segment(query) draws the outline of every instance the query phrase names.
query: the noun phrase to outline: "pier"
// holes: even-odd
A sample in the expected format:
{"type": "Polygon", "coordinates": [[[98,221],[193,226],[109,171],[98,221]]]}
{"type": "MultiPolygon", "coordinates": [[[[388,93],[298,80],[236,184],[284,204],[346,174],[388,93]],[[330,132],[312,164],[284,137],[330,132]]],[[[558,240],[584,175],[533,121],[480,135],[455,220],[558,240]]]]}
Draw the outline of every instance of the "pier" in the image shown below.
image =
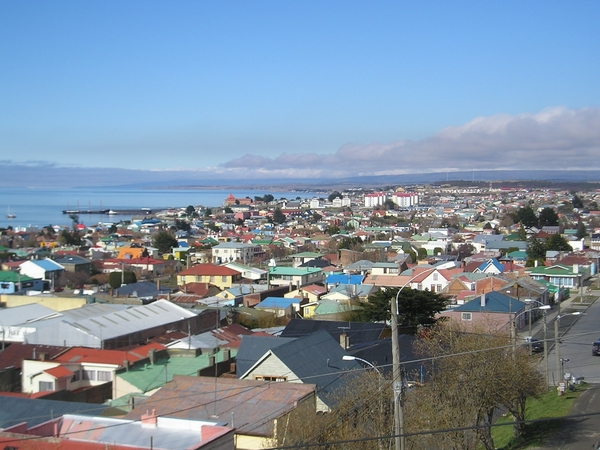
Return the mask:
{"type": "Polygon", "coordinates": [[[74,214],[79,215],[147,215],[152,214],[153,211],[149,208],[139,208],[135,209],[101,209],[97,210],[87,209],[80,209],[72,210],[70,209],[62,210],[62,213],[70,215],[74,214]]]}

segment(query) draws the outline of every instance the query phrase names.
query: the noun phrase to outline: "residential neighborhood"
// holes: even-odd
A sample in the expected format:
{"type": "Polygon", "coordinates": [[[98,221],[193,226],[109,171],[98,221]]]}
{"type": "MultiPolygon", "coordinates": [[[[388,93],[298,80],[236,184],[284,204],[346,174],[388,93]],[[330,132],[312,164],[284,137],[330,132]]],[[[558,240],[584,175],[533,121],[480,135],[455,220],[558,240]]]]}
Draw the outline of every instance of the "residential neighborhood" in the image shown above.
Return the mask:
{"type": "Polygon", "coordinates": [[[419,395],[407,387],[424,386],[437,375],[415,355],[437,322],[467,332],[485,332],[514,340],[542,317],[541,311],[558,307],[570,298],[586,296],[600,264],[600,190],[573,192],[565,189],[450,185],[391,186],[376,190],[354,189],[324,193],[321,198],[225,197],[221,205],[187,205],[115,224],[80,227],[76,216],[72,227],[8,228],[0,230],[0,324],[2,344],[0,355],[0,395],[7,399],[0,408],[0,443],[12,438],[31,439],[48,449],[52,439],[67,448],[78,438],[90,448],[147,448],[152,438],[156,448],[263,449],[293,438],[288,423],[300,414],[333,415],[343,402],[340,396],[371,369],[383,379],[402,365],[403,396],[419,395]],[[11,421],[9,409],[18,401],[37,414],[11,421]],[[397,328],[390,316],[390,305],[395,301],[399,307],[397,328]],[[394,363],[395,341],[400,342],[399,362],[394,363]],[[174,432],[180,436],[177,442],[167,440],[174,432]]]}

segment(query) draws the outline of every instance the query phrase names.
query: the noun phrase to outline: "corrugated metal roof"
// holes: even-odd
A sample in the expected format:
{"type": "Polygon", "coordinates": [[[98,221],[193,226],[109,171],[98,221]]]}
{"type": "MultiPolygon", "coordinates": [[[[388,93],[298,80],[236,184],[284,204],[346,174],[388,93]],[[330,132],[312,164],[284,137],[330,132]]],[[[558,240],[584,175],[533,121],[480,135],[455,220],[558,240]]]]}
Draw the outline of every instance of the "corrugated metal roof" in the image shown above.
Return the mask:
{"type": "Polygon", "coordinates": [[[35,303],[9,308],[0,309],[0,320],[3,326],[7,326],[23,324],[32,321],[51,316],[60,316],[61,314],[49,308],[35,303]]]}
{"type": "MultiPolygon", "coordinates": [[[[314,393],[315,386],[311,384],[285,383],[271,383],[259,381],[223,378],[175,376],[172,381],[147,400],[160,416],[177,417],[200,420],[214,420],[214,415],[221,422],[234,427],[238,433],[262,436],[271,436],[274,420],[284,415],[294,408],[297,402],[314,393]]],[[[125,419],[138,420],[146,409],[142,403],[127,415],[125,419]]]]}

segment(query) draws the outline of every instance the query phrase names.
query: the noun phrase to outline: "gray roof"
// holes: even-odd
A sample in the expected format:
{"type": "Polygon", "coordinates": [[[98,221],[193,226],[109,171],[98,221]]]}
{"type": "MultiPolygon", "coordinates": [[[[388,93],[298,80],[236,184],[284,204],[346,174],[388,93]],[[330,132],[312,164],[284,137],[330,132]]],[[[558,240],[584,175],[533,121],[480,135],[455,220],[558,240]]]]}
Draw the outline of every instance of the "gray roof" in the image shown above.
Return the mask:
{"type": "MultiPolygon", "coordinates": [[[[176,322],[187,317],[194,317],[196,314],[165,300],[159,300],[148,305],[131,307],[118,311],[111,310],[105,314],[97,315],[91,317],[83,311],[79,311],[75,314],[81,313],[85,317],[77,318],[67,316],[51,321],[47,321],[33,333],[27,335],[27,343],[43,343],[49,345],[76,345],[98,347],[98,342],[130,334],[135,332],[176,322]]],[[[80,308],[103,306],[95,304],[80,308]]],[[[94,312],[99,310],[93,307],[94,312]]]]}
{"type": "Polygon", "coordinates": [[[36,303],[26,305],[0,309],[0,321],[3,326],[20,325],[54,316],[57,317],[61,314],[49,308],[36,303]]]}
{"type": "Polygon", "coordinates": [[[33,399],[16,397],[2,396],[0,403],[0,428],[5,428],[13,426],[26,421],[29,427],[35,426],[64,414],[74,413],[92,416],[99,415],[107,409],[107,405],[39,399],[33,399]]]}
{"type": "Polygon", "coordinates": [[[320,330],[326,330],[338,343],[341,334],[346,333],[351,347],[380,339],[386,324],[371,322],[351,322],[333,321],[292,319],[286,326],[281,335],[282,337],[295,338],[305,336],[320,330]]]}
{"type": "Polygon", "coordinates": [[[321,330],[306,336],[302,337],[275,348],[271,352],[285,364],[303,383],[317,384],[317,395],[325,403],[331,406],[333,401],[332,394],[343,386],[344,382],[349,379],[348,371],[357,370],[363,367],[356,361],[343,361],[343,356],[349,354],[331,336],[327,331],[321,330]]]}
{"type": "Polygon", "coordinates": [[[243,337],[236,356],[236,376],[239,378],[251,368],[265,353],[274,348],[294,340],[294,338],[257,336],[248,335],[243,337]]]}

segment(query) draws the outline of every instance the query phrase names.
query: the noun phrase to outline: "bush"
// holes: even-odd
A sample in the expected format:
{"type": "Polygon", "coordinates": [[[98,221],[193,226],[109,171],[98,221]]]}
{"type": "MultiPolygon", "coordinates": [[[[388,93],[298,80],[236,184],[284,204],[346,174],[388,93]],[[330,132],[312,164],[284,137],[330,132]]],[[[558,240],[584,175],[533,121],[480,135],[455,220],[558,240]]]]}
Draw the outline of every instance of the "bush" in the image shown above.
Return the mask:
{"type": "Polygon", "coordinates": [[[118,289],[122,284],[122,280],[125,285],[137,282],[137,278],[134,272],[125,270],[122,277],[122,272],[114,272],[110,273],[108,282],[112,289],[118,289]]]}

